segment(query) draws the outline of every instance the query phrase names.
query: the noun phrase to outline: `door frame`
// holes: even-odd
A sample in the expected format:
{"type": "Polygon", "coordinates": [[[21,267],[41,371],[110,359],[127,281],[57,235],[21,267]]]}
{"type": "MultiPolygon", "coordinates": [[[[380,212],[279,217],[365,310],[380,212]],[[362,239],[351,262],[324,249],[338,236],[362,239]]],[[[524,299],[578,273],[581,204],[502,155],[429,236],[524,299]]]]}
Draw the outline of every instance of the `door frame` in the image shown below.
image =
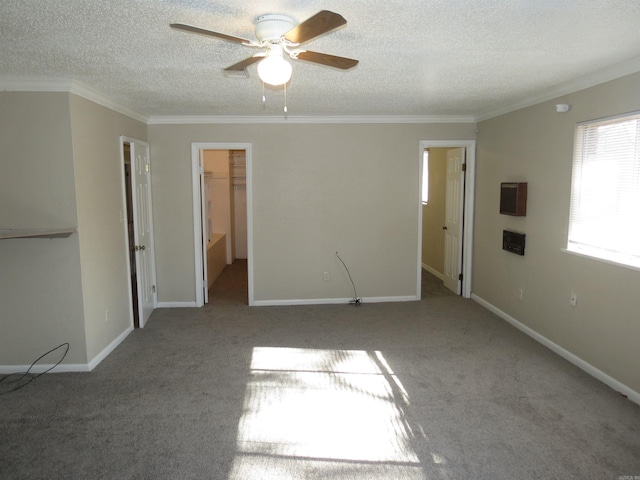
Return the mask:
{"type": "Polygon", "coordinates": [[[204,171],[201,152],[205,150],[244,150],[246,154],[246,194],[247,216],[247,262],[248,284],[248,306],[254,306],[253,279],[253,250],[252,207],[252,143],[205,142],[191,142],[193,211],[194,233],[194,267],[195,285],[196,307],[204,306],[205,293],[204,289],[208,287],[203,282],[203,274],[206,257],[204,235],[202,224],[202,212],[204,199],[201,194],[201,181],[204,171]]]}
{"type": "MultiPolygon", "coordinates": [[[[132,292],[130,258],[131,252],[130,250],[131,246],[129,242],[127,203],[125,166],[124,149],[124,144],[129,144],[136,143],[144,146],[149,164],[151,161],[149,143],[132,137],[122,135],[119,137],[120,149],[120,163],[122,194],[122,201],[121,220],[124,225],[123,231],[127,248],[127,260],[126,264],[130,320],[131,326],[134,327],[133,297],[132,292]]],[[[151,278],[150,280],[153,287],[153,308],[154,310],[158,307],[157,294],[157,284],[155,250],[155,236],[153,224],[151,180],[150,176],[152,168],[150,174],[147,180],[148,184],[149,219],[150,251],[149,257],[151,278]]],[[[141,308],[141,289],[137,287],[138,303],[138,308],[141,308]]],[[[143,317],[139,314],[139,328],[143,328],[145,324],[143,317]]],[[[130,181],[133,179],[133,170],[134,160],[132,155],[130,159],[132,169],[130,181]]],[[[135,205],[132,205],[133,214],[135,223],[135,205]]],[[[132,188],[132,197],[137,193],[132,188]]]]}
{"type": "Polygon", "coordinates": [[[418,207],[418,249],[417,282],[417,298],[421,299],[422,257],[422,236],[423,214],[422,201],[423,153],[426,148],[465,148],[465,155],[466,171],[464,177],[464,185],[462,191],[464,208],[463,209],[463,241],[459,244],[463,252],[461,270],[463,277],[461,288],[461,293],[464,298],[471,298],[472,284],[472,264],[473,242],[474,214],[475,171],[476,155],[476,140],[424,140],[419,142],[418,207]]]}

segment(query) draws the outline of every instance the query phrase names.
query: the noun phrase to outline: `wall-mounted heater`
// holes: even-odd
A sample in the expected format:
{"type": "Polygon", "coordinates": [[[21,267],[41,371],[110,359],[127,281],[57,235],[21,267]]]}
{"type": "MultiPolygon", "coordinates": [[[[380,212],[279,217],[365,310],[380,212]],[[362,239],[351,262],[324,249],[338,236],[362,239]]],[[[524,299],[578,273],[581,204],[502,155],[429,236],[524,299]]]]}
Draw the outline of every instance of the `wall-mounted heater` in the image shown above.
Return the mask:
{"type": "Polygon", "coordinates": [[[526,216],[527,190],[527,182],[512,182],[510,183],[501,183],[500,190],[500,213],[502,214],[516,216],[526,216]]]}

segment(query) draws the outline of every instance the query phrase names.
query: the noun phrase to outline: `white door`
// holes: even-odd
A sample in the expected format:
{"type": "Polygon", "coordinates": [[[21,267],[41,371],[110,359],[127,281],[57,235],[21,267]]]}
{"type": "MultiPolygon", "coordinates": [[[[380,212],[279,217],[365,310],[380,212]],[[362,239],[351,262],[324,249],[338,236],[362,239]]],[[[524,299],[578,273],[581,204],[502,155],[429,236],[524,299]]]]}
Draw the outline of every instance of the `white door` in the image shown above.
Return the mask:
{"type": "Polygon", "coordinates": [[[142,329],[157,304],[155,269],[155,259],[153,235],[151,186],[151,174],[149,152],[149,147],[147,143],[132,139],[128,139],[130,144],[131,160],[131,182],[134,224],[134,247],[136,259],[139,324],[142,329]]]}
{"type": "Polygon", "coordinates": [[[463,168],[465,148],[455,148],[447,150],[446,196],[445,219],[444,231],[445,235],[445,254],[444,285],[458,295],[461,293],[462,240],[463,210],[464,178],[463,168]]]}

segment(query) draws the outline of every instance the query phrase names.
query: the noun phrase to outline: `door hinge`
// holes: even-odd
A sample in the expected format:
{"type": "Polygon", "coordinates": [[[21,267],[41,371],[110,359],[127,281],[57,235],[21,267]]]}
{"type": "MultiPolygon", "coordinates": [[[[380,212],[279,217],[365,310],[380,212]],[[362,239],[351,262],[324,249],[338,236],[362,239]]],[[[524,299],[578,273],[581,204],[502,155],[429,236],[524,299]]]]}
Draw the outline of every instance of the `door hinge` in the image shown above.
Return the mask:
{"type": "Polygon", "coordinates": [[[155,293],[156,293],[156,286],[154,285],[152,285],[152,292],[155,293]]]}
{"type": "Polygon", "coordinates": [[[462,170],[464,173],[467,169],[467,165],[468,164],[464,163],[462,165],[462,170]]]}
{"type": "Polygon", "coordinates": [[[458,280],[461,281],[463,280],[463,275],[461,272],[458,277],[458,280]]]}

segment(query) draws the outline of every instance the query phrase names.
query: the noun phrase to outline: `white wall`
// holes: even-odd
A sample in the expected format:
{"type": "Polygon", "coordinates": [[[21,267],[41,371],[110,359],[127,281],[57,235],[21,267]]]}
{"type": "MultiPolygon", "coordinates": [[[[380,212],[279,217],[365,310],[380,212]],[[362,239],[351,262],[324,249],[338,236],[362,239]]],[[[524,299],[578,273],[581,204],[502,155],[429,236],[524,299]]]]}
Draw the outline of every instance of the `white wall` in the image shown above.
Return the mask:
{"type": "Polygon", "coordinates": [[[475,138],[475,124],[392,124],[267,124],[235,125],[149,125],[149,134],[154,164],[154,220],[158,265],[159,302],[193,302],[195,298],[191,174],[191,142],[229,142],[252,144],[253,178],[254,295],[256,301],[284,301],[347,298],[353,294],[342,266],[334,256],[337,250],[349,266],[361,297],[398,297],[415,295],[418,254],[418,164],[420,157],[419,140],[462,140],[475,138]],[[329,271],[332,280],[323,282],[323,271],[329,271]]]}
{"type": "Polygon", "coordinates": [[[479,123],[478,128],[473,277],[474,294],[538,333],[636,392],[640,392],[640,350],[637,345],[640,335],[640,272],[563,253],[561,249],[566,246],[569,210],[574,126],[578,122],[640,109],[640,73],[479,123]],[[499,214],[499,183],[506,181],[528,181],[527,217],[510,217],[499,214]],[[526,233],[526,253],[523,258],[501,250],[502,229],[512,229],[526,233]],[[569,103],[573,107],[568,114],[555,113],[554,103],[569,103]],[[569,305],[571,292],[578,293],[578,307],[574,308],[569,305]],[[523,301],[517,300],[520,287],[524,293],[523,301]]]}

